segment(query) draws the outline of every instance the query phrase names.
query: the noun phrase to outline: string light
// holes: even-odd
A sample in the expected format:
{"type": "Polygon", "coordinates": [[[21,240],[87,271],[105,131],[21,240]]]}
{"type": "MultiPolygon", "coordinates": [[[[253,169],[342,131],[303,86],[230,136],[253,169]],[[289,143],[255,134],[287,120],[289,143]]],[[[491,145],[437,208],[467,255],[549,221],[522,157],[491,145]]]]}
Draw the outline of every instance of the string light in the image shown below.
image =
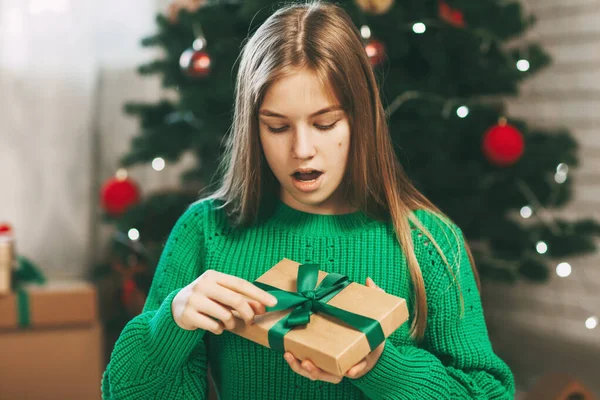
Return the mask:
{"type": "Polygon", "coordinates": [[[571,273],[572,270],[570,264],[569,264],[565,262],[561,262],[563,263],[558,264],[556,268],[556,272],[559,277],[568,277],[571,273]]]}
{"type": "Polygon", "coordinates": [[[557,167],[556,171],[557,171],[554,177],[555,181],[559,184],[561,184],[565,182],[567,178],[568,170],[569,170],[568,165],[564,164],[565,163],[560,163],[557,167]]]}
{"type": "Polygon", "coordinates": [[[134,228],[133,228],[128,231],[128,236],[130,240],[136,241],[139,239],[140,235],[138,230],[134,228]]]}
{"type": "Polygon", "coordinates": [[[561,172],[565,174],[567,174],[569,170],[569,169],[568,165],[564,163],[560,163],[557,167],[557,172],[561,172]]]}
{"type": "Polygon", "coordinates": [[[567,178],[567,175],[563,173],[559,172],[557,172],[554,177],[555,181],[559,184],[561,184],[565,182],[567,178]]]}
{"type": "Polygon", "coordinates": [[[539,254],[544,254],[547,252],[548,248],[547,244],[545,242],[541,241],[538,241],[536,245],[536,249],[539,254]]]}
{"type": "Polygon", "coordinates": [[[597,316],[593,316],[586,319],[585,324],[586,328],[591,329],[589,330],[596,328],[598,324],[598,318],[597,316]]]}
{"type": "Polygon", "coordinates": [[[412,28],[415,33],[420,34],[424,33],[426,30],[426,26],[425,24],[421,22],[416,22],[418,23],[414,23],[412,28]]]}
{"type": "Polygon", "coordinates": [[[457,114],[459,118],[464,118],[468,116],[469,112],[469,108],[466,106],[462,106],[457,109],[457,114]]]}
{"type": "Polygon", "coordinates": [[[518,70],[522,72],[525,72],[529,70],[530,66],[530,65],[529,61],[525,59],[520,59],[516,64],[518,70]]]}
{"type": "Polygon", "coordinates": [[[160,157],[156,157],[152,162],[152,168],[156,171],[161,171],[164,169],[165,165],[165,160],[160,157]]]}
{"type": "Polygon", "coordinates": [[[207,43],[205,37],[201,36],[194,40],[192,47],[194,50],[199,51],[205,48],[207,43]]]}
{"type": "Polygon", "coordinates": [[[525,219],[527,219],[531,217],[533,213],[531,207],[529,206],[525,206],[521,208],[520,213],[521,217],[525,219]]]}
{"type": "Polygon", "coordinates": [[[180,67],[184,69],[188,67],[191,61],[193,54],[193,52],[188,50],[186,50],[181,54],[179,62],[180,62],[180,67]]]}
{"type": "Polygon", "coordinates": [[[371,36],[371,32],[370,28],[366,25],[362,25],[360,31],[362,38],[367,39],[369,39],[371,36]]]}

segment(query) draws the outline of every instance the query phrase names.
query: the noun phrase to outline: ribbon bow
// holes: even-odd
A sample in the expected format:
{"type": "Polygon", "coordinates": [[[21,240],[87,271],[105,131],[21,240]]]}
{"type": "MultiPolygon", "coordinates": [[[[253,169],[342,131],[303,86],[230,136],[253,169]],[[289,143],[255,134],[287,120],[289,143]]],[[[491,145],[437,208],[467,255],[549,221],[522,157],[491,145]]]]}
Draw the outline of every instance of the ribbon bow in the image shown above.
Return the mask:
{"type": "Polygon", "coordinates": [[[18,268],[14,272],[12,279],[13,279],[13,287],[18,287],[25,283],[43,284],[47,281],[45,277],[39,268],[32,262],[26,258],[21,256],[17,256],[18,268]]]}
{"type": "Polygon", "coordinates": [[[308,324],[312,313],[316,312],[336,318],[365,334],[372,351],[386,339],[380,324],[377,320],[331,306],[327,302],[351,283],[348,277],[335,273],[329,273],[317,287],[319,264],[303,264],[298,267],[297,284],[297,292],[288,292],[257,281],[252,283],[274,296],[279,300],[274,307],[266,306],[266,312],[282,310],[294,307],[291,313],[276,323],[268,332],[269,345],[273,349],[284,352],[284,335],[295,327],[308,324]]]}
{"type": "Polygon", "coordinates": [[[17,306],[18,322],[20,327],[24,328],[30,326],[29,300],[29,296],[23,285],[26,283],[34,283],[40,285],[45,283],[46,279],[42,272],[35,264],[24,257],[20,256],[17,256],[18,267],[16,271],[14,271],[12,278],[12,284],[16,291],[17,297],[17,306]]]}

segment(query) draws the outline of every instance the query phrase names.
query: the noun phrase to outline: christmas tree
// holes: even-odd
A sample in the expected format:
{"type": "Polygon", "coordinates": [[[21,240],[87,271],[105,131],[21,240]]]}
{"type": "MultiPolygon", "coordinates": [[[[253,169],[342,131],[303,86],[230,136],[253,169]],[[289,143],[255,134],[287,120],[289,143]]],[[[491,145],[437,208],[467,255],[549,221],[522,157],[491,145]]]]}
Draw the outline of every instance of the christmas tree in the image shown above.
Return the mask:
{"type": "MultiPolygon", "coordinates": [[[[554,267],[567,268],[567,256],[595,251],[594,236],[600,233],[600,224],[590,219],[569,221],[553,218],[548,211],[565,206],[572,197],[573,181],[569,170],[578,166],[577,143],[566,129],[544,130],[530,126],[506,113],[504,98],[518,94],[521,82],[550,64],[550,57],[538,44],[520,40],[536,21],[516,2],[500,2],[489,0],[418,0],[398,2],[357,0],[336,2],[353,18],[378,80],[398,158],[419,190],[460,226],[470,244],[482,280],[513,282],[521,279],[543,282],[554,267]]],[[[123,303],[131,303],[137,289],[139,309],[150,284],[153,271],[165,241],[177,218],[202,190],[219,180],[215,173],[232,120],[236,63],[245,39],[275,10],[286,3],[259,0],[202,2],[183,0],[172,4],[168,15],[157,15],[158,33],[142,40],[142,45],[162,48],[161,58],[138,68],[141,75],[160,74],[166,95],[158,104],[128,103],[124,109],[140,119],[140,130],[131,143],[131,150],[123,156],[121,170],[103,186],[102,198],[107,221],[116,225],[113,252],[105,269],[116,270],[123,276],[123,303]],[[135,183],[126,177],[126,167],[150,162],[158,171],[167,163],[176,163],[186,152],[195,155],[196,166],[182,174],[181,191],[141,194],[135,183]]]]}

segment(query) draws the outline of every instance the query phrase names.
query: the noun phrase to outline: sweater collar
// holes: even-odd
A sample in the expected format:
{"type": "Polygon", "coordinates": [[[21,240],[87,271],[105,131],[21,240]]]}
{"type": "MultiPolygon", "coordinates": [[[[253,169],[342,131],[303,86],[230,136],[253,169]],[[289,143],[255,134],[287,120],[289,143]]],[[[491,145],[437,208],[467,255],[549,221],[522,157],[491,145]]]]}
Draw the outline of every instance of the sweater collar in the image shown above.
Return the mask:
{"type": "Polygon", "coordinates": [[[342,236],[354,233],[362,230],[378,221],[370,218],[361,210],[350,213],[342,214],[318,214],[302,211],[291,207],[284,203],[281,199],[277,199],[271,219],[271,221],[281,228],[288,229],[297,233],[308,234],[312,236],[342,236]]]}

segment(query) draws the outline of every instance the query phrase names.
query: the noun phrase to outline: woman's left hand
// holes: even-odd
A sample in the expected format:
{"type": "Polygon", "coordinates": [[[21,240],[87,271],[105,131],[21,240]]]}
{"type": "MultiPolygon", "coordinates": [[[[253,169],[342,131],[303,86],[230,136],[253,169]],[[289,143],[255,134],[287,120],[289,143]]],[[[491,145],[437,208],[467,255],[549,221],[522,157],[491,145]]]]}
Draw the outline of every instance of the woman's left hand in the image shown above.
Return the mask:
{"type": "MultiPolygon", "coordinates": [[[[341,382],[343,378],[326,372],[319,368],[308,359],[301,361],[297,359],[289,352],[285,352],[284,357],[294,372],[299,374],[312,380],[320,380],[336,384],[341,382]]],[[[362,360],[347,371],[344,376],[352,379],[356,379],[361,377],[371,370],[377,362],[383,351],[385,344],[385,340],[362,360]]],[[[376,288],[382,291],[384,290],[379,288],[369,276],[366,281],[366,286],[376,288]]]]}

